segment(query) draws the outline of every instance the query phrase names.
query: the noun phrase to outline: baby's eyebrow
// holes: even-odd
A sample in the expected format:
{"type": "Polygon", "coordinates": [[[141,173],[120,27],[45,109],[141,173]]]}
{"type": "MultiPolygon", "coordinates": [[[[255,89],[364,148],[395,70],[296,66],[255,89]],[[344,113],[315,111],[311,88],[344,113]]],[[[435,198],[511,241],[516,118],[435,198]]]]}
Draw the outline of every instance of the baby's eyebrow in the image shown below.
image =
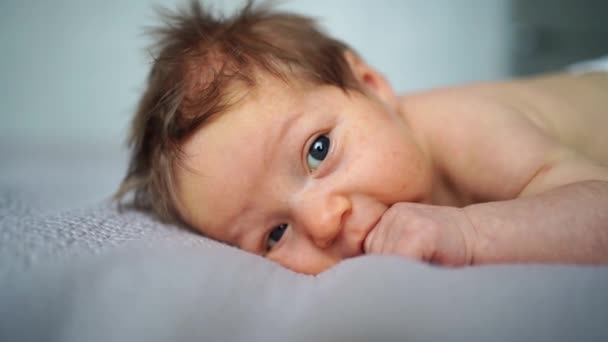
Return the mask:
{"type": "Polygon", "coordinates": [[[277,134],[275,143],[283,140],[292,127],[294,127],[296,122],[300,120],[300,119],[304,117],[303,112],[299,111],[301,112],[298,112],[286,115],[288,119],[282,120],[282,121],[277,134]]]}
{"type": "Polygon", "coordinates": [[[236,214],[230,216],[229,218],[222,222],[216,222],[212,226],[208,226],[208,228],[211,232],[215,232],[212,237],[217,240],[218,240],[227,245],[241,249],[240,242],[243,236],[243,230],[240,228],[239,217],[241,217],[243,210],[239,210],[236,214]]]}
{"type": "MultiPolygon", "coordinates": [[[[248,224],[242,223],[247,220],[245,220],[246,216],[254,210],[253,206],[249,204],[240,210],[235,217],[228,222],[227,228],[227,239],[231,240],[224,242],[232,246],[243,250],[252,251],[257,251],[257,243],[255,249],[246,248],[246,243],[243,243],[246,239],[248,235],[253,233],[254,230],[259,230],[263,229],[253,224],[248,224]]],[[[250,218],[249,222],[254,222],[250,218]]]]}

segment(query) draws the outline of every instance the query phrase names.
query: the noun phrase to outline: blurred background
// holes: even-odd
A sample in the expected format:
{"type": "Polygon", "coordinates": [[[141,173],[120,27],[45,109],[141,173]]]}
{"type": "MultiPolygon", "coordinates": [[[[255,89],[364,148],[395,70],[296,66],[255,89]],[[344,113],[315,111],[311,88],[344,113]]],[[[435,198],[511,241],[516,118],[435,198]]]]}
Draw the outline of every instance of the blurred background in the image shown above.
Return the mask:
{"type": "MultiPolygon", "coordinates": [[[[101,0],[1,0],[0,5],[0,191],[24,193],[46,210],[66,209],[91,204],[108,197],[116,188],[126,169],[127,152],[124,143],[129,121],[143,88],[150,61],[145,49],[149,42],[142,29],[157,22],[153,6],[159,5],[171,8],[184,4],[185,0],[101,0]]],[[[327,32],[351,45],[372,65],[386,75],[397,91],[404,92],[473,81],[500,79],[559,69],[573,62],[608,54],[608,1],[592,0],[458,0],[293,0],[281,2],[279,7],[316,17],[327,32]]],[[[242,5],[242,0],[205,1],[228,13],[242,5]]]]}

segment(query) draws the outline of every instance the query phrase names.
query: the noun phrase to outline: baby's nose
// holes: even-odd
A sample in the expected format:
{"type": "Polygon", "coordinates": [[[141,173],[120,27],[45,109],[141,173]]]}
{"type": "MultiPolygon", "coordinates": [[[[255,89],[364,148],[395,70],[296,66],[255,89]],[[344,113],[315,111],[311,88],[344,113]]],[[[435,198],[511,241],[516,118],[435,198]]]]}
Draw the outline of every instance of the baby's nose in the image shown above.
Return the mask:
{"type": "Polygon", "coordinates": [[[341,234],[345,217],[351,211],[351,205],[349,200],[345,196],[335,195],[319,195],[312,196],[305,201],[301,202],[297,216],[297,220],[296,224],[300,225],[305,234],[321,249],[329,248],[341,234]]]}

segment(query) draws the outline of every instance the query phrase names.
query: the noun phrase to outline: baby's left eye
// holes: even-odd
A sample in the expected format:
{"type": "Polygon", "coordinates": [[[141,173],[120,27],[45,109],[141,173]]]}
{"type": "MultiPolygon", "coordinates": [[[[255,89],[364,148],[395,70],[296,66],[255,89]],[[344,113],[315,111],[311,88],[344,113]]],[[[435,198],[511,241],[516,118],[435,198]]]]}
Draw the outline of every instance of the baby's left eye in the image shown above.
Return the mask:
{"type": "Polygon", "coordinates": [[[289,225],[285,224],[280,224],[272,229],[270,233],[267,238],[266,244],[266,248],[268,252],[269,251],[280,241],[289,225]]]}
{"type": "Polygon", "coordinates": [[[313,171],[317,169],[321,163],[327,156],[330,146],[330,139],[325,135],[321,135],[315,139],[311,145],[307,154],[307,165],[310,171],[313,171]]]}

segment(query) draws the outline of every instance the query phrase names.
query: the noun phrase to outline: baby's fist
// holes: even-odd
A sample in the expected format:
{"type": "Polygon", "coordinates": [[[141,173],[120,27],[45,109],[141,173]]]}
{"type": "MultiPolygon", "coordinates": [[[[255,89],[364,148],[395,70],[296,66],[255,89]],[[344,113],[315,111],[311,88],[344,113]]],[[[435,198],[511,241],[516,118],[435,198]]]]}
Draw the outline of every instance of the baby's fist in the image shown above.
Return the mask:
{"type": "Polygon", "coordinates": [[[364,245],[365,254],[388,254],[399,255],[423,261],[445,265],[459,266],[471,264],[473,260],[473,252],[476,238],[475,229],[463,209],[459,208],[412,203],[396,203],[387,210],[378,223],[367,236],[364,245]]]}

